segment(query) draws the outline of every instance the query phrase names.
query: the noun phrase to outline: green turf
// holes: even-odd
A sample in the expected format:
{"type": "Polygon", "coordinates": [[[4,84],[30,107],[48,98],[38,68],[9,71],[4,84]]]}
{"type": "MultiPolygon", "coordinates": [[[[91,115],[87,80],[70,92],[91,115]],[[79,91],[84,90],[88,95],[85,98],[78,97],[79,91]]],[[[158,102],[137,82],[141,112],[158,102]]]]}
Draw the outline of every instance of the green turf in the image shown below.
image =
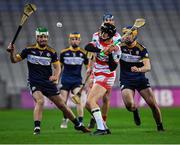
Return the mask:
{"type": "MultiPolygon", "coordinates": [[[[135,126],[132,119],[132,114],[124,109],[111,109],[109,113],[108,124],[112,132],[112,135],[98,136],[92,136],[78,132],[73,129],[73,124],[69,123],[68,129],[60,129],[59,126],[62,114],[57,111],[59,110],[45,110],[43,116],[43,120],[41,128],[41,134],[37,136],[33,135],[33,131],[32,110],[0,110],[0,144],[18,144],[22,143],[29,144],[42,144],[46,143],[55,144],[121,144],[137,144],[171,144],[180,143],[180,108],[162,108],[163,119],[166,130],[165,132],[157,132],[155,124],[150,110],[147,107],[146,109],[140,108],[140,112],[141,116],[142,124],[140,127],[135,126]]],[[[86,112],[85,120],[85,124],[87,125],[90,115],[86,112]]]]}

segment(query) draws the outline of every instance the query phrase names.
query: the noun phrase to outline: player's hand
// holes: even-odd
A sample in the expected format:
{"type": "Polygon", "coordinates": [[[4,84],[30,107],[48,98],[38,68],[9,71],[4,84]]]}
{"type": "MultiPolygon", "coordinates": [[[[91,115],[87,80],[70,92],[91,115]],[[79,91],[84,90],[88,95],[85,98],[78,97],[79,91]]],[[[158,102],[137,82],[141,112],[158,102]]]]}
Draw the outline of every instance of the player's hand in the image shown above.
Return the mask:
{"type": "Polygon", "coordinates": [[[104,54],[108,55],[108,54],[113,52],[114,51],[118,51],[119,49],[119,47],[115,45],[110,45],[106,47],[102,50],[104,53],[104,54]]]}
{"type": "Polygon", "coordinates": [[[132,68],[131,66],[131,71],[134,72],[141,72],[141,68],[139,68],[135,66],[133,66],[132,68]]]}
{"type": "Polygon", "coordinates": [[[7,50],[6,48],[7,52],[11,52],[15,49],[15,45],[13,44],[12,46],[11,42],[8,46],[7,50]]]}
{"type": "Polygon", "coordinates": [[[58,77],[53,75],[49,77],[49,80],[53,82],[54,82],[58,81],[58,77]]]}

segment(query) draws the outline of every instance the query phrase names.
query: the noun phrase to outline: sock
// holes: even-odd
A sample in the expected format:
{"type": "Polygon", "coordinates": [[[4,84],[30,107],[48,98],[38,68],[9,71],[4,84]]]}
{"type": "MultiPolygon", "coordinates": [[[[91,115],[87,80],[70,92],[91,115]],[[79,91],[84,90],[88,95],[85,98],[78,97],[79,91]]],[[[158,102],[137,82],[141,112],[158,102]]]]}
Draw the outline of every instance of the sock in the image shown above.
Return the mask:
{"type": "Polygon", "coordinates": [[[63,114],[64,119],[66,119],[68,118],[64,115],[66,114],[63,114]]]}
{"type": "Polygon", "coordinates": [[[73,122],[75,126],[80,126],[80,123],[76,117],[72,122],[73,122]]]}
{"type": "Polygon", "coordinates": [[[81,124],[83,121],[83,117],[79,116],[78,119],[81,124]]]}
{"type": "Polygon", "coordinates": [[[96,121],[97,127],[97,129],[101,130],[105,130],[105,129],[102,116],[101,113],[100,108],[95,108],[91,110],[92,113],[96,121]]]}
{"type": "Polygon", "coordinates": [[[36,127],[40,127],[41,122],[37,120],[35,121],[34,122],[34,126],[36,127]]]}

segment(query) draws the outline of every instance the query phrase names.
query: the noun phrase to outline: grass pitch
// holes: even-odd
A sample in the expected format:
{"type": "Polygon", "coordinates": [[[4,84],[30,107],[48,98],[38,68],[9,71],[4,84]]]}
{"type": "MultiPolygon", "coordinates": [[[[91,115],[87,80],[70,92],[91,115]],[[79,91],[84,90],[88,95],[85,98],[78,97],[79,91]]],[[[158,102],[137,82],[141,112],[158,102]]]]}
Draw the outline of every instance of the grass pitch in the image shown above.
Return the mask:
{"type": "MultiPolygon", "coordinates": [[[[140,112],[142,124],[139,127],[135,125],[133,121],[132,114],[126,110],[121,108],[115,109],[111,108],[109,112],[108,121],[108,125],[112,132],[112,135],[98,136],[91,136],[88,134],[84,134],[73,129],[72,123],[69,123],[68,129],[62,129],[59,127],[62,115],[62,113],[55,109],[51,110],[44,110],[43,116],[43,120],[41,126],[41,135],[33,135],[33,122],[32,118],[33,112],[32,110],[0,110],[0,144],[62,144],[180,144],[180,108],[161,108],[164,122],[165,132],[160,132],[156,131],[156,126],[149,108],[140,108],[140,112]]],[[[86,111],[84,121],[85,125],[87,125],[89,121],[90,116],[86,111]]]]}

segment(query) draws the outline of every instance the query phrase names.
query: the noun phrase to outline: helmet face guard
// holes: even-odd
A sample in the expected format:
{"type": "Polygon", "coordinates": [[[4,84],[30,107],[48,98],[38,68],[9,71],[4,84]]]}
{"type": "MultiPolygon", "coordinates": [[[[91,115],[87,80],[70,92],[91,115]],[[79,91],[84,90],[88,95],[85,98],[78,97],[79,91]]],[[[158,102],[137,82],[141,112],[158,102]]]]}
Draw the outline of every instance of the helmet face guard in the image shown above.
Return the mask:
{"type": "Polygon", "coordinates": [[[100,28],[101,35],[107,33],[108,35],[108,36],[106,39],[100,38],[103,39],[104,41],[112,38],[116,33],[116,27],[114,25],[107,23],[103,23],[100,28]]]}

